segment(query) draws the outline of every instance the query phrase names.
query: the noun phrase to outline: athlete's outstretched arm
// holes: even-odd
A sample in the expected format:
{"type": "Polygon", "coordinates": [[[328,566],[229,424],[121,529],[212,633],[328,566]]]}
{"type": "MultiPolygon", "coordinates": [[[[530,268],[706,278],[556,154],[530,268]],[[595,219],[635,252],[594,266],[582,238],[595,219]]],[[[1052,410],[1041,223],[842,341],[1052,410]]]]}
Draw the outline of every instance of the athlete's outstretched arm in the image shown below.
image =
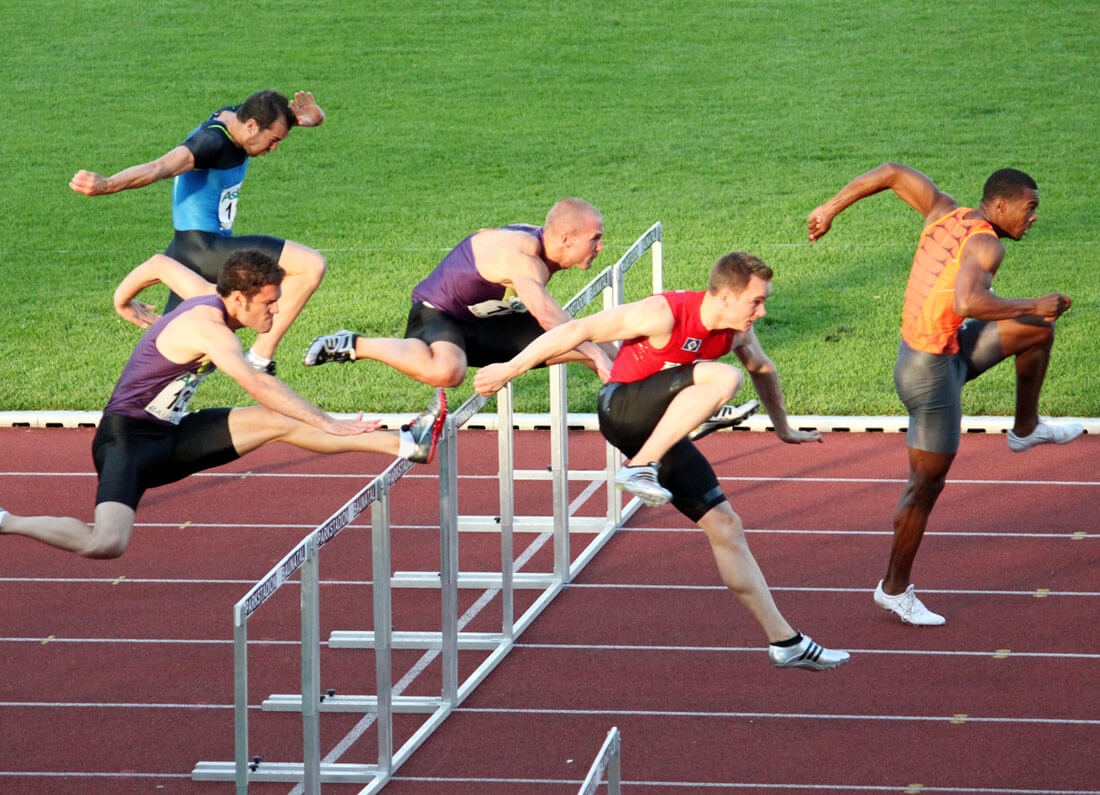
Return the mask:
{"type": "Polygon", "coordinates": [[[479,370],[475,377],[474,387],[479,393],[487,395],[498,391],[511,380],[536,366],[576,348],[584,342],[600,343],[670,334],[675,320],[667,302],[661,296],[651,296],[640,301],[609,309],[581,318],[573,319],[542,334],[508,362],[487,365],[479,370]]]}
{"type": "Polygon", "coordinates": [[[890,188],[904,201],[926,218],[934,214],[944,214],[957,206],[952,197],[940,191],[930,178],[919,171],[903,164],[887,162],[853,179],[828,201],[814,209],[806,219],[810,241],[817,240],[828,232],[833,218],[857,201],[890,188]]]}
{"type": "Polygon", "coordinates": [[[118,314],[126,320],[142,328],[146,328],[160,317],[152,311],[154,306],[135,300],[145,288],[162,282],[183,299],[214,293],[215,287],[200,276],[173,259],[162,254],[155,254],[148,260],[137,266],[127,274],[116,289],[114,296],[114,306],[118,314]]]}
{"type": "Polygon", "coordinates": [[[755,389],[768,414],[777,435],[782,441],[794,444],[813,441],[822,442],[822,436],[817,430],[803,431],[791,427],[788,420],[783,394],[778,373],[773,361],[765,353],[752,329],[744,333],[743,342],[733,349],[751,377],[755,389]]]}
{"type": "Polygon", "coordinates": [[[180,145],[154,161],[129,167],[109,177],[105,177],[95,172],[81,170],[76,173],[70,182],[70,189],[89,196],[112,194],[123,190],[139,188],[160,180],[173,177],[193,169],[195,162],[193,153],[187,147],[180,145]]]}

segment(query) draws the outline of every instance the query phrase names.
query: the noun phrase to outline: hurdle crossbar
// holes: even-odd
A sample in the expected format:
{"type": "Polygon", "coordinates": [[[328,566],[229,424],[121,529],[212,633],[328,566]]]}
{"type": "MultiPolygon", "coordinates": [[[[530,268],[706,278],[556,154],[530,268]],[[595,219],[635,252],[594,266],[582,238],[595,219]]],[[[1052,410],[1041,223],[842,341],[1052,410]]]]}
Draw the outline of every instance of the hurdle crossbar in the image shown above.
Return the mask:
{"type": "Polygon", "coordinates": [[[621,795],[621,736],[617,727],[613,727],[609,732],[602,746],[594,760],[582,785],[578,791],[578,795],[593,795],[607,773],[608,795],[621,795]]]}

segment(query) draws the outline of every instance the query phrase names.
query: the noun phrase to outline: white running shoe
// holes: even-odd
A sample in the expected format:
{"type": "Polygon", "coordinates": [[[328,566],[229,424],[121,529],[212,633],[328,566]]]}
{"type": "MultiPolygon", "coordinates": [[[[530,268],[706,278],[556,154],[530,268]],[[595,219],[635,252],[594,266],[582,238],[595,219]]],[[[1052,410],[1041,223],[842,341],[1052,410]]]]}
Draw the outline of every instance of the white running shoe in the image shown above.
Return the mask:
{"type": "Polygon", "coordinates": [[[887,595],[883,589],[883,582],[879,581],[874,593],[874,601],[881,607],[897,614],[903,622],[919,626],[937,626],[945,624],[946,618],[927,609],[915,594],[914,586],[910,585],[901,595],[887,595]]]}
{"type": "Polygon", "coordinates": [[[641,466],[622,466],[615,476],[616,486],[635,495],[647,505],[654,507],[668,503],[672,498],[673,494],[658,483],[657,463],[652,463],[641,466]]]}
{"type": "Polygon", "coordinates": [[[330,362],[345,362],[355,360],[355,342],[358,335],[348,330],[342,330],[332,334],[320,336],[314,339],[308,348],[303,358],[303,365],[308,366],[314,366],[330,362]]]}
{"type": "Polygon", "coordinates": [[[816,671],[823,671],[838,667],[848,661],[850,656],[847,652],[827,649],[816,643],[809,636],[803,635],[801,641],[793,646],[785,646],[769,645],[769,659],[776,668],[803,668],[816,671]]]}
{"type": "Polygon", "coordinates": [[[706,420],[697,428],[689,434],[689,439],[693,441],[700,439],[720,429],[733,427],[739,424],[756,412],[759,407],[759,401],[752,399],[741,405],[725,405],[719,408],[710,419],[706,420]]]}
{"type": "Polygon", "coordinates": [[[1007,435],[1007,442],[1010,449],[1014,452],[1023,452],[1037,445],[1046,443],[1065,444],[1075,439],[1084,432],[1084,426],[1079,423],[1057,423],[1041,420],[1034,431],[1027,436],[1020,437],[1010,430],[1007,435]]]}

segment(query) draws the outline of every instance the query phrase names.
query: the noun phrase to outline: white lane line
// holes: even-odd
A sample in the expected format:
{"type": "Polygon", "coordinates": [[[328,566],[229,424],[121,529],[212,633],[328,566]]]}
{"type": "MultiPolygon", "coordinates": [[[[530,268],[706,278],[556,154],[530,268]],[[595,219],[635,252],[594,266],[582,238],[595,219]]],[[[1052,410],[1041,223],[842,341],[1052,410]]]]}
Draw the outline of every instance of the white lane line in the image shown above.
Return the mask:
{"type": "Polygon", "coordinates": [[[730,719],[735,718],[759,719],[837,720],[895,722],[927,722],[1064,725],[1100,726],[1100,719],[1045,718],[1025,717],[985,717],[973,715],[886,715],[832,713],[788,713],[720,711],[716,712],[612,709],[551,709],[529,708],[478,708],[458,707],[454,711],[469,714],[514,715],[602,716],[633,717],[730,719]]]}

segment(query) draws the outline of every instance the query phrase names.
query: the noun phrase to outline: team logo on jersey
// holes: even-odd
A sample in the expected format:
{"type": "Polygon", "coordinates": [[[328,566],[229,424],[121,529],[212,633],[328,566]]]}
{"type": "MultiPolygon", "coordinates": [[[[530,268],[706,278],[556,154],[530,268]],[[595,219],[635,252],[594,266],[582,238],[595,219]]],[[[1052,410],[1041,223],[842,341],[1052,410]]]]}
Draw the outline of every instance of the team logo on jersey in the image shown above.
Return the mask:
{"type": "Polygon", "coordinates": [[[702,339],[687,337],[681,349],[688,352],[697,352],[701,349],[702,339]]]}

